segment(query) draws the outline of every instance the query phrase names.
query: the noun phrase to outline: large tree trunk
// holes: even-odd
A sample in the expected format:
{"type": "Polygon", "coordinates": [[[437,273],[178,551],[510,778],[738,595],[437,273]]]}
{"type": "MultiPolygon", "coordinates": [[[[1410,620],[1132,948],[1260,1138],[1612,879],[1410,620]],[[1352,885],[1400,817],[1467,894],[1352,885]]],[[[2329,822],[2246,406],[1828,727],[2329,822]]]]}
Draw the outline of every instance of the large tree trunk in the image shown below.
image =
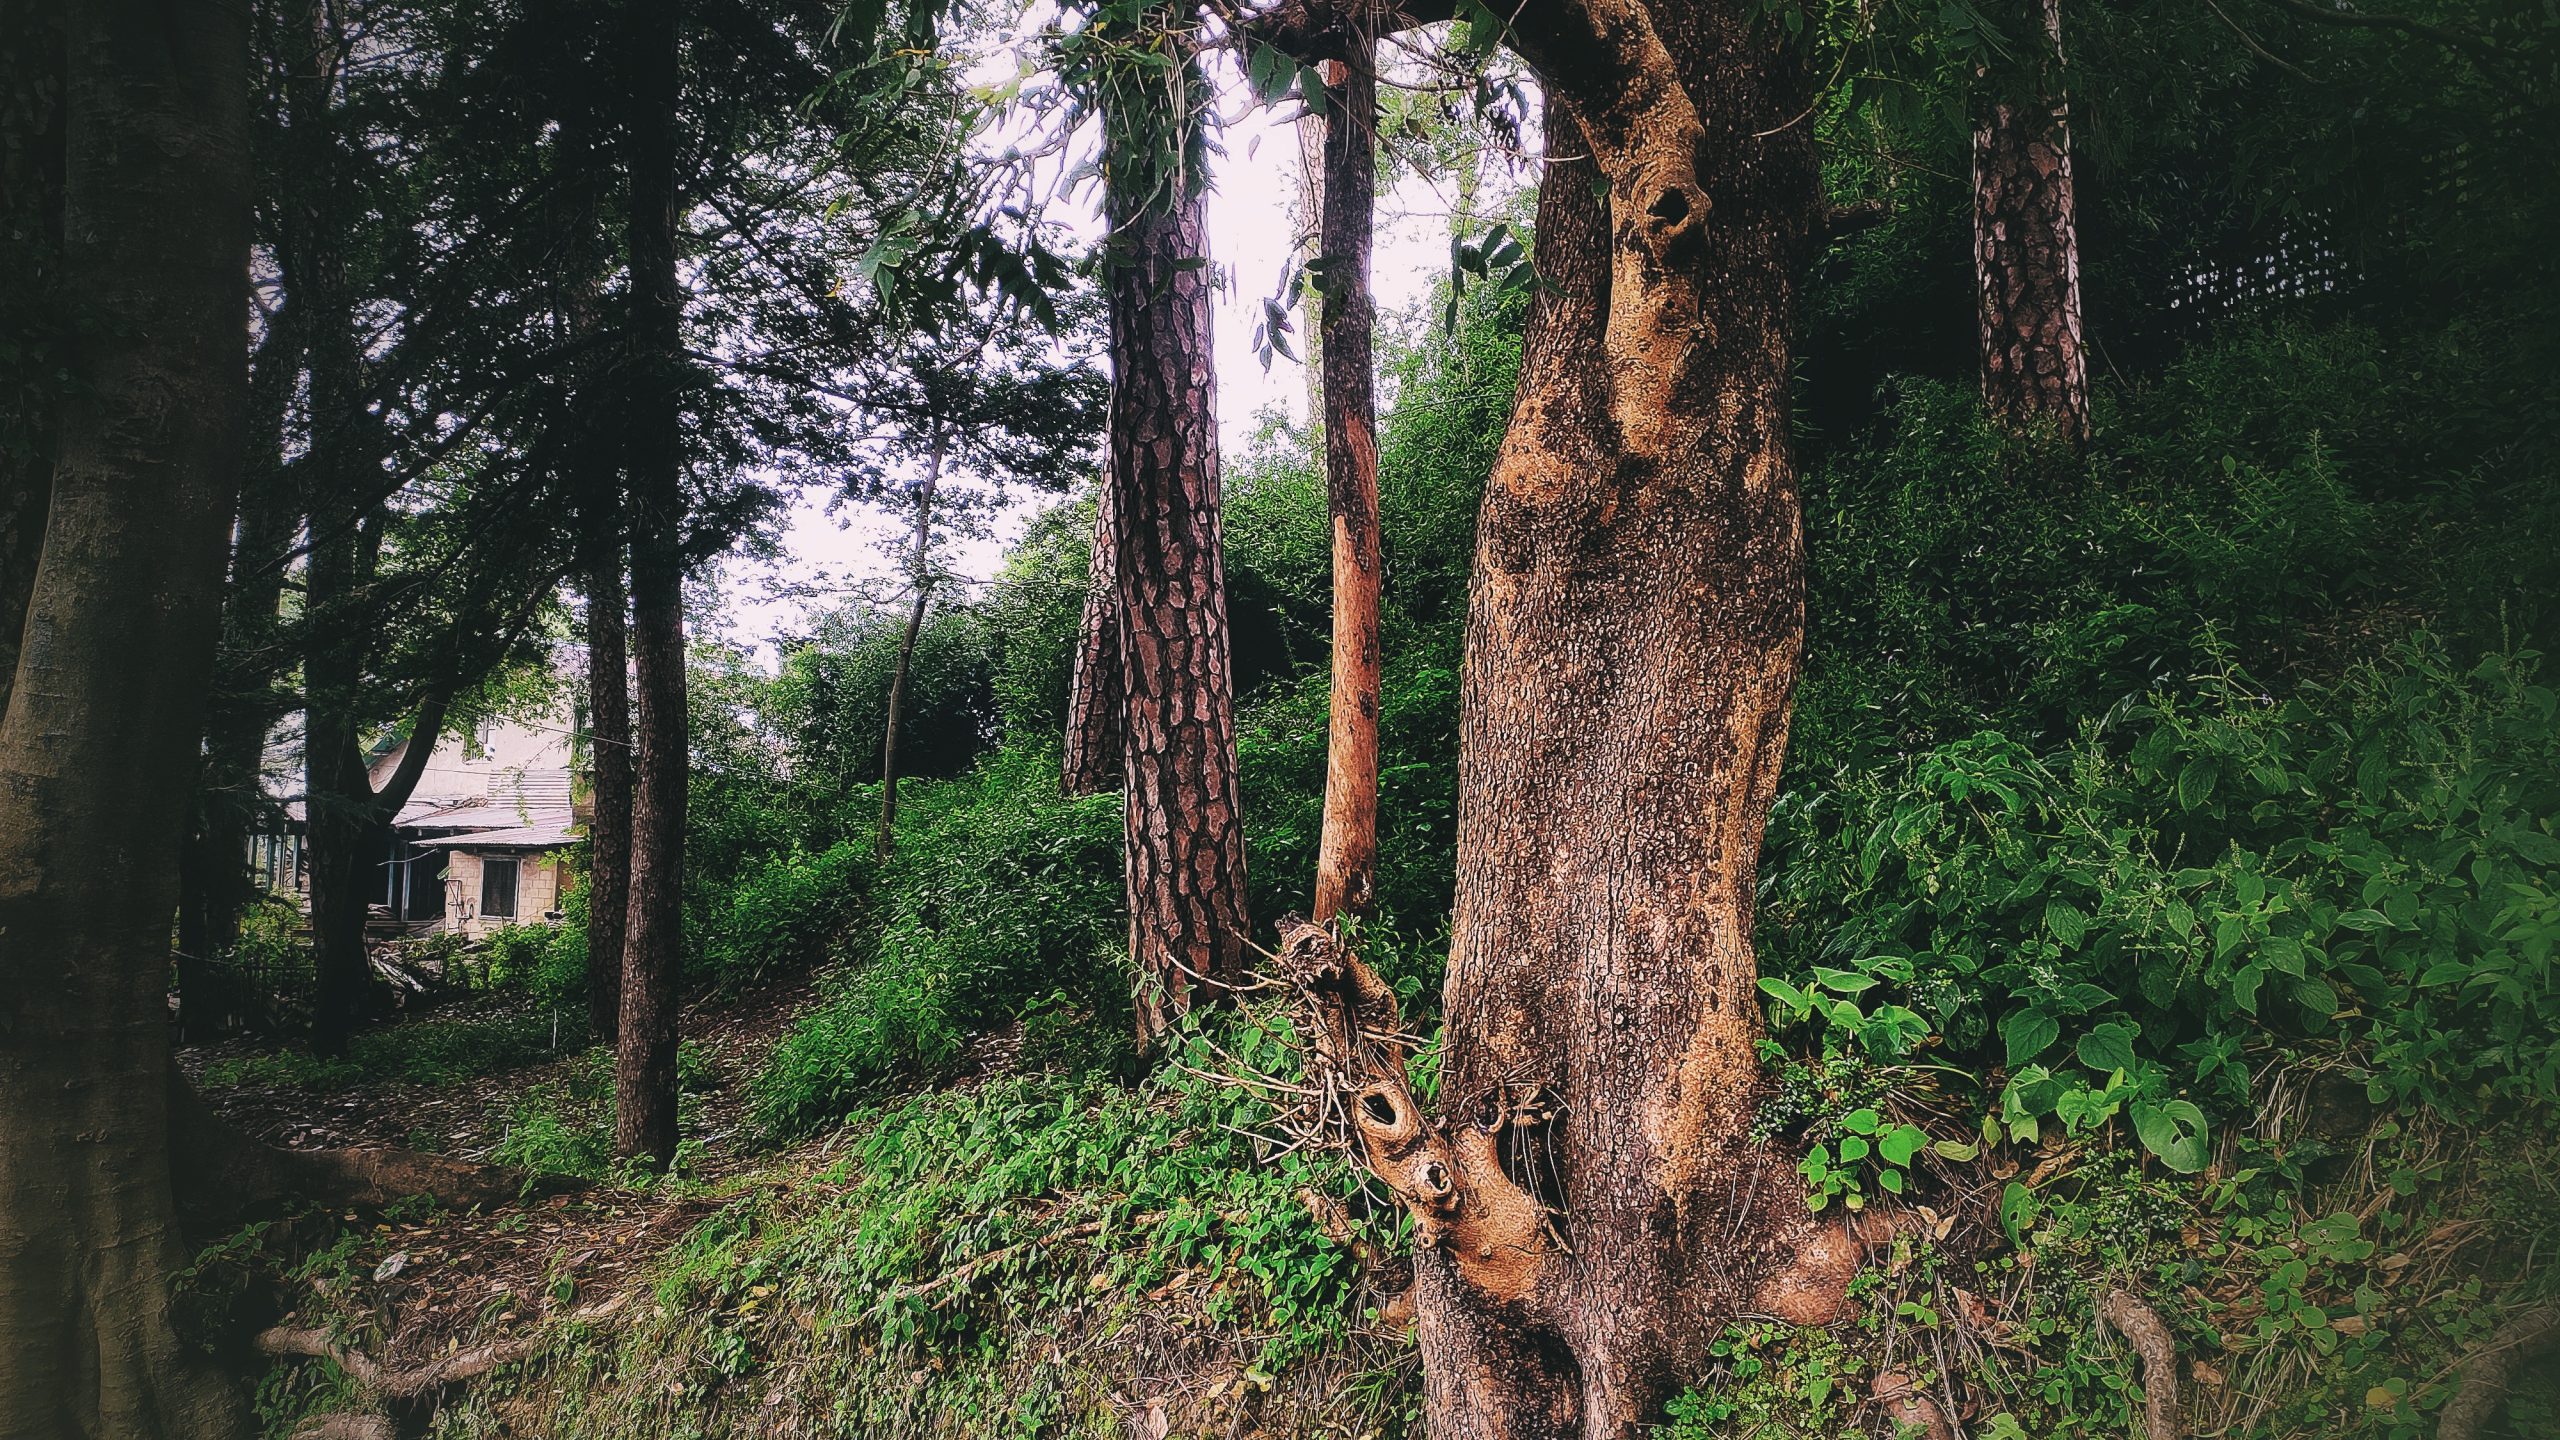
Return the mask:
{"type": "MultiPolygon", "coordinates": [[[[1398,1063],[1361,1072],[1352,1116],[1373,1167],[1415,1212],[1427,1423],[1436,1437],[1634,1437],[1709,1360],[1707,1345],[1746,1311],[1817,1323],[1836,1313],[1855,1255],[1844,1235],[1814,1226],[1788,1163],[1751,1141],[1760,1025],[1751,935],[1757,852],[1783,754],[1802,629],[1802,561],[1787,408],[1795,286],[1818,196],[1800,63],[1742,10],[1584,0],[1520,8],[1511,39],[1545,83],[1550,155],[1544,179],[1536,231],[1542,290],[1530,320],[1517,400],[1481,512],[1462,690],[1457,900],[1446,992],[1440,1119],[1424,1120],[1398,1063]]],[[[1391,993],[1333,972],[1332,984],[1351,1008],[1392,1024],[1391,993]]]]}
{"type": "Polygon", "coordinates": [[[2083,341],[2075,200],[2062,55],[2060,0],[2035,0],[2046,44],[2022,41],[2033,58],[1988,99],[1973,135],[1975,197],[1974,240],[1983,394],[1994,415],[2014,426],[2049,427],[2074,445],[2085,439],[2089,420],[2088,373],[2083,341]]]}
{"type": "Polygon", "coordinates": [[[898,745],[906,689],[914,653],[932,590],[930,555],[932,507],[944,457],[944,443],[938,434],[931,444],[927,472],[915,496],[916,514],[911,578],[914,594],[888,696],[881,761],[882,803],[875,843],[875,856],[884,860],[891,854],[899,790],[898,745]]]}
{"type": "Polygon", "coordinates": [[[637,752],[627,937],[618,1039],[616,1153],[672,1164],[677,1142],[677,987],[682,951],[682,866],[689,766],[683,599],[681,402],[683,298],[677,273],[676,107],[679,78],[678,12],[672,0],[642,0],[632,8],[630,110],[625,136],[630,169],[628,239],[631,278],[632,399],[625,423],[628,450],[637,752]]]}
{"type": "Polygon", "coordinates": [[[0,33],[11,37],[0,62],[0,194],[0,263],[11,273],[13,292],[0,315],[6,339],[18,349],[6,391],[0,391],[0,717],[7,713],[19,647],[43,541],[51,491],[56,399],[48,382],[30,383],[60,342],[64,317],[59,313],[65,149],[62,31],[57,9],[36,0],[0,0],[0,33]]]}
{"type": "MultiPolygon", "coordinates": [[[[1223,571],[1210,290],[1198,174],[1141,163],[1114,164],[1106,177],[1106,213],[1113,232],[1107,287],[1113,380],[1107,424],[1120,656],[1125,689],[1124,768],[1125,858],[1141,1037],[1152,1037],[1182,1010],[1243,977],[1247,935],[1244,844],[1235,750],[1230,641],[1223,571]]],[[[1175,92],[1128,103],[1162,102],[1154,120],[1169,125],[1200,113],[1199,78],[1185,64],[1136,84],[1175,92]]]]}
{"type": "Polygon", "coordinates": [[[1321,387],[1332,542],[1333,599],[1328,764],[1312,912],[1319,924],[1343,913],[1364,917],[1373,909],[1377,850],[1381,660],[1379,634],[1381,571],[1372,357],[1374,310],[1369,271],[1374,218],[1376,85],[1374,39],[1357,36],[1348,62],[1329,67],[1321,191],[1321,387]]]}
{"type": "Polygon", "coordinates": [[[611,1044],[618,1035],[630,889],[634,767],[623,550],[616,522],[603,522],[586,569],[589,727],[592,774],[588,888],[587,973],[591,1030],[595,1039],[611,1044]]]}
{"type": "Polygon", "coordinates": [[[249,230],[246,25],[238,7],[192,0],[99,0],[66,13],[65,280],[95,317],[78,339],[58,430],[47,537],[0,741],[0,1314],[0,1436],[221,1437],[242,1422],[236,1396],[170,1326],[173,1279],[188,1257],[174,1226],[165,992],[176,867],[211,673],[227,522],[242,449],[249,230]]]}
{"type": "Polygon", "coordinates": [[[1087,589],[1071,673],[1064,735],[1062,789],[1070,797],[1104,793],[1120,787],[1124,763],[1125,689],[1119,645],[1118,589],[1116,575],[1117,527],[1113,485],[1107,479],[1098,492],[1087,589]]]}

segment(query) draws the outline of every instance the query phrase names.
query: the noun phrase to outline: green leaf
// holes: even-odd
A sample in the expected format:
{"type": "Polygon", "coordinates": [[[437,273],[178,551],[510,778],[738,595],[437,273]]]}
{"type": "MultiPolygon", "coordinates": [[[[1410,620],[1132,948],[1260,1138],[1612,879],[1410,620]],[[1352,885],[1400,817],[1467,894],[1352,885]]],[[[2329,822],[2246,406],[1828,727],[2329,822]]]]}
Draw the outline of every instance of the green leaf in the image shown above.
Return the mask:
{"type": "Polygon", "coordinates": [[[2130,1071],[2135,1065],[2134,1040],[2140,1028],[2136,1023],[2123,1021],[2110,1021],[2094,1027],[2080,1038],[2075,1047],[2075,1054],[2081,1063],[2103,1075],[2110,1075],[2118,1071],[2130,1071]]]}
{"type": "Polygon", "coordinates": [[[2060,899],[2048,901],[2043,918],[2045,927],[2066,950],[2078,949],[2084,938],[2089,924],[2089,918],[2075,907],[2060,899]]]}
{"type": "Polygon", "coordinates": [[[1881,1117],[1873,1108],[1859,1108],[1843,1116],[1840,1123],[1843,1129],[1854,1134],[1874,1135],[1880,1127],[1881,1117]]]}
{"type": "Polygon", "coordinates": [[[2002,1226],[2013,1246],[2023,1247],[2025,1231],[2041,1212],[2041,1205],[2031,1190],[2019,1182],[2011,1181],[2005,1186],[1999,1206],[1999,1216],[2002,1226]]]}
{"type": "Polygon", "coordinates": [[[1980,1147],[1968,1142],[1951,1139],[1942,1139],[1932,1143],[1930,1147],[1934,1153],[1947,1160],[1959,1163],[1974,1161],[1980,1154],[1980,1147]]]}
{"type": "Polygon", "coordinates": [[[1842,1138],[1839,1144],[1839,1160],[1842,1165],[1847,1165],[1868,1157],[1870,1153],[1870,1143],[1864,1136],[1850,1135],[1842,1138]]]}
{"type": "Polygon", "coordinates": [[[2219,776],[2219,762],[2210,756],[2198,756],[2189,760],[2179,773],[2175,789],[2177,802],[2182,810],[2194,811],[2209,798],[2219,776]]]}
{"type": "Polygon", "coordinates": [[[2059,1037],[2059,1025],[2055,1019],[2039,1010],[2015,1011],[2001,1022],[2000,1031],[2006,1047],[2007,1065],[2015,1067],[2039,1055],[2059,1037]]]}
{"type": "Polygon", "coordinates": [[[2201,1110],[2189,1101],[2175,1100],[2159,1104],[2137,1102],[2131,1109],[2132,1124],[2142,1144],[2172,1170],[2192,1174],[2203,1169],[2209,1158],[2207,1122],[2201,1110]]]}
{"type": "Polygon", "coordinates": [[[1817,982],[1826,988],[1841,994],[1857,994],[1876,986],[1879,982],[1873,977],[1855,972],[1816,966],[1814,972],[1817,982]]]}
{"type": "Polygon", "coordinates": [[[1927,1136],[1918,1127],[1904,1123],[1879,1140],[1876,1149],[1879,1157],[1889,1164],[1897,1167],[1906,1166],[1927,1143],[1927,1136]]]}

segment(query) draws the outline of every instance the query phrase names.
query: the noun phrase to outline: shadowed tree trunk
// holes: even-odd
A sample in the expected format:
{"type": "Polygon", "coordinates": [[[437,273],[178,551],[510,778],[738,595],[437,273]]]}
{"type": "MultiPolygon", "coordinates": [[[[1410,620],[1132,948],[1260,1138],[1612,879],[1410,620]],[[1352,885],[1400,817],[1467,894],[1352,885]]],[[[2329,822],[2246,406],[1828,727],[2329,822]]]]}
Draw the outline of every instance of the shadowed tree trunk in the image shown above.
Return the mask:
{"type": "Polygon", "coordinates": [[[1123,768],[1124,684],[1119,646],[1116,511],[1113,486],[1107,478],[1099,489],[1087,591],[1071,673],[1064,741],[1062,788],[1068,797],[1103,793],[1120,788],[1123,768]]]}
{"type": "MultiPolygon", "coordinates": [[[[1119,646],[1124,694],[1124,849],[1141,1038],[1156,1035],[1176,1014],[1242,977],[1247,929],[1244,850],[1231,689],[1231,655],[1223,568],[1210,297],[1199,175],[1182,164],[1112,165],[1106,179],[1105,212],[1112,229],[1106,280],[1113,379],[1107,432],[1119,646]]],[[[1200,77],[1184,63],[1129,88],[1146,98],[1122,104],[1162,106],[1151,114],[1106,116],[1106,127],[1198,124],[1200,77]]]]}
{"type": "Polygon", "coordinates": [[[240,8],[194,0],[102,0],[65,9],[65,282],[88,311],[70,356],[74,380],[59,408],[46,539],[0,739],[0,1057],[0,1436],[219,1437],[235,1433],[245,1417],[221,1378],[169,1323],[175,1276],[188,1259],[173,1214],[166,990],[176,870],[214,660],[226,534],[242,453],[249,235],[247,32],[240,8]]]}
{"type": "Polygon", "coordinates": [[[596,1039],[610,1044],[618,1033],[630,887],[633,755],[627,645],[627,598],[617,524],[605,519],[586,568],[590,750],[593,774],[589,827],[589,898],[587,974],[591,1030],[596,1039]]]}
{"type": "Polygon", "coordinates": [[[898,795],[897,752],[905,692],[914,653],[932,589],[930,562],[931,512],[944,458],[943,438],[937,433],[931,443],[926,475],[916,493],[916,517],[911,582],[915,592],[888,696],[881,765],[883,796],[874,854],[885,860],[891,853],[898,795]]]}
{"type": "Polygon", "coordinates": [[[1333,599],[1328,763],[1313,906],[1319,924],[1343,913],[1366,917],[1374,906],[1379,768],[1378,728],[1381,678],[1379,631],[1381,569],[1372,366],[1374,310],[1369,271],[1374,220],[1376,83],[1374,41],[1363,32],[1351,40],[1348,62],[1329,63],[1321,193],[1321,387],[1332,542],[1333,599]]]}
{"type": "Polygon", "coordinates": [[[60,343],[64,317],[59,312],[65,149],[62,35],[57,9],[35,0],[0,0],[0,33],[11,38],[0,58],[0,191],[0,262],[10,270],[13,290],[5,309],[6,338],[17,349],[9,385],[0,394],[0,716],[7,712],[23,626],[42,546],[51,491],[56,398],[51,385],[37,380],[60,343]]]}
{"type": "MultiPolygon", "coordinates": [[[[1438,1111],[1424,1116],[1397,1057],[1348,1067],[1320,1038],[1393,1029],[1393,995],[1364,971],[1338,964],[1297,973],[1355,1023],[1314,1026],[1319,1054],[1359,1096],[1349,1111],[1369,1165],[1416,1215],[1418,1312],[1429,1432],[1436,1438],[1633,1440],[1684,1382],[1708,1371],[1712,1339],[1745,1312],[1821,1324],[1837,1315],[1857,1254],[1846,1234],[1814,1224],[1789,1160],[1752,1141],[1761,1017],[1751,936],[1758,850],[1783,756],[1802,632],[1802,556],[1787,403],[1797,282],[1819,199],[1801,59],[1741,8],[1581,0],[1521,6],[1509,39],[1543,82],[1549,155],[1535,231],[1541,287],[1528,324],[1518,394],[1480,515],[1462,683],[1457,880],[1438,1111]]],[[[1330,943],[1302,928],[1286,949],[1330,943]]]]}
{"type": "Polygon", "coordinates": [[[627,931],[618,1032],[615,1146],[618,1154],[672,1164],[678,1137],[676,987],[682,955],[682,873],[689,762],[683,592],[682,322],[684,301],[677,272],[676,110],[679,79],[678,10],[671,0],[639,0],[629,9],[630,85],[625,141],[629,172],[627,241],[631,276],[631,405],[626,413],[635,677],[635,779],[627,931]]]}
{"type": "Polygon", "coordinates": [[[2048,426],[2075,445],[2085,440],[2089,421],[2088,375],[2083,339],[2075,199],[2062,52],[2060,0],[2035,0],[2045,44],[2021,40],[2033,58],[1988,101],[1974,132],[1974,243],[1983,394],[1992,413],[2012,425],[2048,426]]]}

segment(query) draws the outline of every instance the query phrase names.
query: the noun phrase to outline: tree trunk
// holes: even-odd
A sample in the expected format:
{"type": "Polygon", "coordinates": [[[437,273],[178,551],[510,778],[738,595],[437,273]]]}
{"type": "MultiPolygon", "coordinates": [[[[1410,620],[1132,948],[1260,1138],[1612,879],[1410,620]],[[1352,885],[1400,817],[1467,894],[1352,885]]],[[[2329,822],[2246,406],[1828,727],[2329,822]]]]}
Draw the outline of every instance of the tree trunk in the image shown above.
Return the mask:
{"type": "Polygon", "coordinates": [[[1064,739],[1062,789],[1070,797],[1104,793],[1120,787],[1124,763],[1125,687],[1119,643],[1118,590],[1116,575],[1117,527],[1113,485],[1107,479],[1099,489],[1087,589],[1071,676],[1064,739]]]}
{"type": "MultiPolygon", "coordinates": [[[[1125,858],[1141,1038],[1153,1037],[1179,1012],[1243,976],[1247,935],[1245,860],[1232,705],[1231,654],[1223,570],[1210,292],[1198,174],[1133,162],[1113,165],[1106,178],[1106,213],[1113,231],[1107,286],[1113,382],[1107,427],[1120,650],[1125,688],[1124,774],[1125,858]]],[[[1167,125],[1199,114],[1200,99],[1180,93],[1202,83],[1186,65],[1147,81],[1177,92],[1136,102],[1163,105],[1151,119],[1167,125]]]]}
{"type": "Polygon", "coordinates": [[[188,1254],[175,1228],[171,1178],[166,991],[175,873],[214,655],[225,531],[241,458],[249,217],[246,24],[239,8],[190,0],[104,0],[66,10],[65,281],[96,318],[78,337],[58,428],[47,535],[0,741],[0,1036],[0,1287],[0,1434],[12,1436],[218,1437],[237,1433],[245,1417],[218,1373],[171,1329],[171,1291],[188,1254]]]}
{"type": "Polygon", "coordinates": [[[636,711],[636,774],[626,948],[618,1032],[616,1153],[671,1165],[678,1140],[676,991],[682,952],[683,851],[689,766],[683,599],[682,298],[677,272],[676,108],[679,78],[678,12],[672,0],[641,0],[632,11],[630,109],[625,135],[630,172],[627,235],[630,264],[633,403],[627,413],[636,711]]]}
{"type": "Polygon", "coordinates": [[[607,538],[595,544],[587,572],[588,697],[593,775],[589,844],[587,971],[591,1032],[598,1041],[611,1044],[618,1034],[628,917],[633,823],[633,757],[627,631],[627,599],[618,526],[606,526],[607,538]]]}
{"type": "Polygon", "coordinates": [[[2019,93],[1991,97],[1974,131],[1974,249],[1984,398],[1995,416],[2013,426],[2048,427],[2075,446],[2085,440],[2089,421],[2088,374],[2083,342],[2075,199],[2062,56],[2060,0],[2038,0],[2046,45],[2011,83],[2019,93]]]}
{"type": "Polygon", "coordinates": [[[875,848],[876,856],[885,861],[892,851],[899,781],[897,750],[904,698],[912,660],[932,589],[930,563],[931,509],[944,457],[943,439],[937,434],[932,442],[926,476],[916,494],[917,509],[911,579],[915,593],[889,691],[882,752],[882,803],[875,848]]]}
{"type": "MultiPolygon", "coordinates": [[[[1743,12],[1618,0],[1522,8],[1510,38],[1543,81],[1551,156],[1543,183],[1535,238],[1543,289],[1531,314],[1517,399],[1481,512],[1462,684],[1458,871],[1438,1120],[1423,1120],[1399,1064],[1372,1077],[1352,1112],[1372,1166],[1415,1212],[1427,1423],[1433,1437],[1634,1437],[1709,1360],[1708,1343],[1745,1311],[1819,1324],[1835,1315],[1856,1257],[1845,1235],[1814,1226],[1788,1162],[1752,1142],[1760,1013],[1751,931],[1758,848],[1783,754],[1802,628],[1802,562],[1787,409],[1795,288],[1818,195],[1800,62],[1743,12]]],[[[1391,995],[1372,983],[1347,992],[1392,1024],[1391,995]]]]}
{"type": "Polygon", "coordinates": [[[1332,661],[1327,775],[1312,912],[1318,924],[1344,913],[1365,918],[1374,907],[1379,769],[1378,729],[1381,679],[1379,628],[1381,569],[1372,360],[1374,310],[1369,271],[1374,215],[1376,86],[1374,41],[1362,36],[1347,63],[1329,66],[1319,246],[1322,255],[1321,362],[1329,509],[1332,528],[1332,661]]]}
{"type": "Polygon", "coordinates": [[[0,718],[7,714],[18,652],[44,535],[52,482],[56,398],[49,383],[26,383],[60,345],[63,320],[55,305],[61,286],[65,121],[62,31],[56,8],[33,0],[7,0],[0,4],[0,32],[12,37],[0,59],[0,112],[8,126],[0,135],[0,262],[12,276],[13,290],[5,316],[9,340],[19,348],[5,397],[0,399],[0,718]]]}
{"type": "MultiPolygon", "coordinates": [[[[1298,148],[1298,205],[1300,230],[1296,238],[1296,255],[1301,265],[1323,253],[1323,219],[1325,212],[1327,119],[1307,110],[1297,116],[1293,126],[1298,148]]],[[[1323,416],[1322,337],[1322,308],[1311,287],[1301,287],[1298,306],[1302,372],[1310,424],[1320,424],[1323,416]]]]}

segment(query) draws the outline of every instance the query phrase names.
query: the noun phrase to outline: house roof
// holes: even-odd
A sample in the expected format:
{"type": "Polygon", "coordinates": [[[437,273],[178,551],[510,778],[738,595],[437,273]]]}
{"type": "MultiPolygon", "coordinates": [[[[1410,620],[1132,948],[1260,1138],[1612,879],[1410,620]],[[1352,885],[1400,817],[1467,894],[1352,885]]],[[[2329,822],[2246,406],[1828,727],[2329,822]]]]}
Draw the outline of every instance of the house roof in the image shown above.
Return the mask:
{"type": "Polygon", "coordinates": [[[557,826],[539,825],[477,831],[419,839],[414,842],[424,848],[476,849],[544,849],[559,848],[575,844],[582,838],[564,825],[557,826]]]}

